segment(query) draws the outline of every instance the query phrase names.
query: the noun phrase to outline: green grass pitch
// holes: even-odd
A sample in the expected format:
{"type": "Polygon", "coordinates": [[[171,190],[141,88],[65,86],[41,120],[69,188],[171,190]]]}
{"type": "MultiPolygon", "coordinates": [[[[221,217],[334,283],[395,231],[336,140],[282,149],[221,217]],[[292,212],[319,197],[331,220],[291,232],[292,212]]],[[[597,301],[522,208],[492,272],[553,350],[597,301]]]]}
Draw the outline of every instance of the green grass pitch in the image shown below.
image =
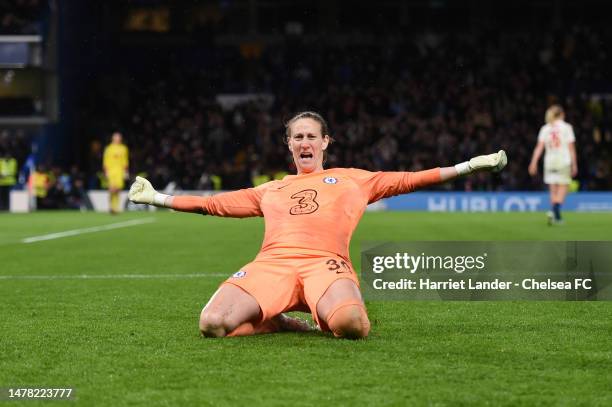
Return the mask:
{"type": "MultiPolygon", "coordinates": [[[[198,335],[197,322],[200,310],[222,280],[256,255],[263,233],[262,219],[224,219],[159,211],[152,213],[132,213],[113,217],[103,214],[58,212],[0,216],[0,387],[75,387],[77,400],[51,402],[55,405],[156,406],[252,405],[273,406],[352,405],[392,406],[417,405],[612,405],[612,302],[372,302],[367,304],[372,324],[371,337],[362,341],[336,340],[322,333],[265,335],[245,338],[203,339],[198,335]],[[27,244],[21,243],[22,238],[143,218],[155,218],[153,223],[27,244]],[[79,274],[98,278],[68,278],[79,274]],[[146,278],[127,278],[135,274],[150,276],[146,278]]],[[[564,227],[547,228],[543,214],[471,214],[367,213],[354,236],[351,251],[358,269],[361,240],[611,240],[612,214],[567,214],[564,227]]],[[[49,405],[49,401],[0,402],[7,405],[49,405]]]]}

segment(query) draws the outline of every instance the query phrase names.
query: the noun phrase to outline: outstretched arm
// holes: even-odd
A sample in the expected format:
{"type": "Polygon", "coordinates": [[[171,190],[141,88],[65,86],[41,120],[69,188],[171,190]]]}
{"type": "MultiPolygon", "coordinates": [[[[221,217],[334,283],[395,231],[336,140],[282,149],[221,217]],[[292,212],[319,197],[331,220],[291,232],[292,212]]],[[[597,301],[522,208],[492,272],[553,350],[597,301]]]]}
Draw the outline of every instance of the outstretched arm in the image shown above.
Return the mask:
{"type": "Polygon", "coordinates": [[[446,181],[451,180],[459,176],[457,169],[453,166],[454,167],[441,167],[440,170],[440,181],[442,182],[446,181]]]}
{"type": "Polygon", "coordinates": [[[485,171],[499,172],[507,165],[507,157],[504,151],[500,150],[499,152],[493,154],[477,156],[469,160],[458,164],[452,167],[435,168],[422,171],[412,172],[380,172],[376,173],[364,172],[361,180],[361,184],[368,198],[368,202],[371,203],[383,198],[390,197],[395,195],[408,193],[435,184],[453,179],[459,176],[466,175],[474,172],[485,171]]]}
{"type": "Polygon", "coordinates": [[[179,211],[230,217],[239,217],[262,216],[259,204],[261,197],[261,192],[253,188],[224,193],[209,197],[191,196],[173,196],[157,192],[148,180],[142,177],[136,177],[136,181],[131,186],[128,196],[132,202],[170,208],[179,211]]]}

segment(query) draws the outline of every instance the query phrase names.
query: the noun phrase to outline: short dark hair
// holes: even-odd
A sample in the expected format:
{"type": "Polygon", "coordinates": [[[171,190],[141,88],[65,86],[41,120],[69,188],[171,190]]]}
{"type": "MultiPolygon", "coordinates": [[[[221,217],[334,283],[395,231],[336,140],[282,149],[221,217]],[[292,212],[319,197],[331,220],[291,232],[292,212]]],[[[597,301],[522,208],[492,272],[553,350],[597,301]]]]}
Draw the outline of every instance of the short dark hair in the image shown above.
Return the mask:
{"type": "Polygon", "coordinates": [[[327,123],[323,117],[318,113],[311,111],[304,111],[297,114],[285,123],[285,132],[286,138],[290,138],[290,126],[296,121],[300,119],[307,118],[313,119],[319,123],[321,127],[322,136],[328,135],[329,129],[327,123]]]}

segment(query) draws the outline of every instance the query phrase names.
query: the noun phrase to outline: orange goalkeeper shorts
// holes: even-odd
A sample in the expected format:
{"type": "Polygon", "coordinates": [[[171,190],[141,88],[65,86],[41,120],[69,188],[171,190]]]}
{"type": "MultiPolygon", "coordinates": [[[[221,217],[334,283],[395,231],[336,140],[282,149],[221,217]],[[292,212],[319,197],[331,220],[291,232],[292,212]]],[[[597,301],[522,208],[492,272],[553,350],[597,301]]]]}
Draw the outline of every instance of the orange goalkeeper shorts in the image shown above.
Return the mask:
{"type": "Polygon", "coordinates": [[[359,286],[359,281],[350,261],[332,253],[322,251],[298,249],[299,251],[281,251],[260,253],[253,262],[247,264],[223,283],[232,284],[241,288],[255,298],[262,310],[262,321],[273,317],[283,312],[294,311],[310,312],[317,324],[321,327],[327,326],[320,323],[316,310],[317,303],[334,281],[341,279],[349,279],[353,281],[359,286]]]}

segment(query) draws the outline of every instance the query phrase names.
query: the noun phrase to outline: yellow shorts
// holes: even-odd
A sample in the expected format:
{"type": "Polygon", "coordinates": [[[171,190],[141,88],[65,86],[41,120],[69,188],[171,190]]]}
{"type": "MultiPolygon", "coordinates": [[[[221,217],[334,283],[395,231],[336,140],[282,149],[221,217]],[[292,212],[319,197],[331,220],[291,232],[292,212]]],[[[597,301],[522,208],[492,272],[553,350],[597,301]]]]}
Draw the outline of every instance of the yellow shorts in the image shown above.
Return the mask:
{"type": "Polygon", "coordinates": [[[314,320],[322,329],[326,329],[326,325],[320,323],[316,310],[317,303],[332,283],[340,279],[349,279],[353,281],[359,286],[359,281],[350,261],[332,253],[320,251],[308,251],[301,249],[299,251],[270,253],[260,253],[254,261],[246,265],[226,280],[223,284],[232,284],[241,288],[254,297],[262,310],[262,321],[273,317],[283,312],[292,311],[310,312],[314,320]]]}
{"type": "Polygon", "coordinates": [[[125,185],[124,176],[124,171],[122,170],[120,171],[114,171],[110,172],[110,170],[107,174],[108,184],[109,188],[123,189],[125,185]]]}

